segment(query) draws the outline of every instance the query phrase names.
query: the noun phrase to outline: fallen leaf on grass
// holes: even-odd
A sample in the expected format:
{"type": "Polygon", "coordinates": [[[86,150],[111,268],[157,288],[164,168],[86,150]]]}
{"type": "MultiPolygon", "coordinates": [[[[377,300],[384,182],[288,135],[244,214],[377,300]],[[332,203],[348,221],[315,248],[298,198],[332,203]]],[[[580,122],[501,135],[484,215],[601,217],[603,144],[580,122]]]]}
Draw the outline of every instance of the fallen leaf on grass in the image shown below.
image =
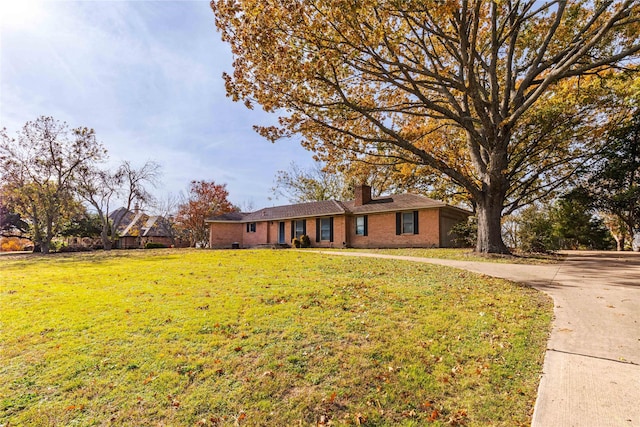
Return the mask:
{"type": "Polygon", "coordinates": [[[178,408],[180,406],[180,402],[171,395],[170,394],[166,396],[170,401],[171,402],[171,406],[178,408]]]}
{"type": "Polygon", "coordinates": [[[239,426],[241,421],[243,421],[247,417],[245,413],[240,413],[235,422],[234,425],[239,426]]]}
{"type": "Polygon", "coordinates": [[[143,384],[145,385],[152,381],[155,377],[153,372],[151,372],[148,377],[143,380],[143,384]]]}
{"type": "Polygon", "coordinates": [[[449,425],[454,426],[462,426],[466,425],[467,421],[467,415],[466,411],[462,410],[455,412],[455,414],[451,415],[447,421],[449,425]]]}

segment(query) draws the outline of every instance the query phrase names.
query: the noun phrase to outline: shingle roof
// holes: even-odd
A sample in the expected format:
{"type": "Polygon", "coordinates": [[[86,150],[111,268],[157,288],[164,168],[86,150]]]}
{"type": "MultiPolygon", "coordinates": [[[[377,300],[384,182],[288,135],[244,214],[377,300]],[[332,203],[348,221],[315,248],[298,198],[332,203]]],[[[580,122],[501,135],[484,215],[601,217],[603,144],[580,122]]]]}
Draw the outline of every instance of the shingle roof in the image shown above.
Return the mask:
{"type": "Polygon", "coordinates": [[[159,216],[152,216],[147,219],[145,224],[141,228],[142,232],[143,230],[142,236],[147,237],[166,237],[172,235],[171,229],[171,225],[167,219],[163,217],[159,216]]]}
{"type": "MultiPolygon", "coordinates": [[[[439,201],[415,194],[400,194],[377,198],[362,206],[355,206],[355,200],[343,202],[332,200],[296,204],[264,208],[254,212],[246,213],[234,212],[209,218],[205,222],[250,222],[280,220],[297,218],[314,217],[345,214],[360,214],[395,211],[423,209],[445,207],[457,209],[439,201]]],[[[462,213],[466,211],[459,209],[462,213]]]]}
{"type": "Polygon", "coordinates": [[[125,235],[124,231],[131,227],[132,224],[137,215],[133,211],[127,210],[124,206],[115,210],[109,215],[109,219],[114,222],[118,224],[116,231],[120,236],[125,235]]]}
{"type": "Polygon", "coordinates": [[[115,222],[120,221],[116,231],[121,237],[128,236],[161,237],[171,236],[171,226],[165,218],[158,216],[149,216],[141,212],[136,213],[128,210],[123,207],[112,212],[108,217],[115,222]]]}
{"type": "Polygon", "coordinates": [[[360,214],[380,212],[421,209],[443,207],[448,206],[444,203],[421,195],[406,193],[408,194],[402,194],[373,199],[369,203],[359,206],[355,206],[355,202],[352,200],[344,203],[345,208],[354,214],[360,214]]]}
{"type": "Polygon", "coordinates": [[[251,222],[271,220],[277,220],[310,217],[342,214],[347,213],[342,203],[334,200],[328,200],[326,201],[310,202],[304,203],[264,208],[254,212],[245,213],[239,212],[233,212],[213,217],[206,220],[208,222],[251,222]]]}
{"type": "Polygon", "coordinates": [[[237,212],[234,211],[213,217],[214,218],[218,221],[242,221],[247,213],[237,212]]]}

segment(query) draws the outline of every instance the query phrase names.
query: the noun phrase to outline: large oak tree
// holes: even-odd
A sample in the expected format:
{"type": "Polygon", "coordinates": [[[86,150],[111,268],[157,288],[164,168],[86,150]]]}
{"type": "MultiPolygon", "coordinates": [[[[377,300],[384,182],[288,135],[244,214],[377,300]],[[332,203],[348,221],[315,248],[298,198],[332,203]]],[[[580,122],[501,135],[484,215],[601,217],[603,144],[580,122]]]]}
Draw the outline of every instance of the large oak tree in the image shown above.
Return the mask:
{"type": "Polygon", "coordinates": [[[388,0],[365,0],[359,1],[219,0],[211,2],[217,26],[234,54],[233,75],[225,75],[228,94],[250,107],[256,102],[268,111],[280,113],[279,126],[257,129],[271,141],[295,134],[303,135],[303,144],[326,162],[334,159],[365,160],[378,156],[424,167],[427,173],[435,173],[468,192],[477,211],[479,231],[476,249],[480,252],[508,252],[501,235],[501,217],[505,210],[511,211],[540,194],[548,193],[583,164],[593,131],[607,123],[612,112],[606,110],[619,103],[603,102],[610,93],[593,83],[621,68],[636,68],[640,49],[640,6],[636,0],[580,1],[388,0]],[[581,88],[584,82],[591,86],[585,95],[581,88]]]}

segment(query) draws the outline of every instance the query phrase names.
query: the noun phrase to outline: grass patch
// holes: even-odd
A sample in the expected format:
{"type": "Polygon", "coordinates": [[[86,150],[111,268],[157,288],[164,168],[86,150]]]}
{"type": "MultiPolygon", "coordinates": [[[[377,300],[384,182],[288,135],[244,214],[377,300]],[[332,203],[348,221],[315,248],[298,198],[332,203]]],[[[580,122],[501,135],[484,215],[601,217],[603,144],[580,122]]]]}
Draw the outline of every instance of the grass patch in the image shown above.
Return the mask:
{"type": "Polygon", "coordinates": [[[552,264],[560,262],[567,257],[561,254],[535,254],[515,252],[511,255],[487,254],[481,254],[475,253],[472,249],[458,248],[400,248],[398,249],[337,249],[347,251],[377,253],[392,255],[456,260],[500,263],[523,264],[531,264],[535,265],[544,264],[552,264]]]}
{"type": "Polygon", "coordinates": [[[529,425],[552,312],[550,299],[528,287],[444,267],[389,260],[321,256],[291,251],[236,251],[152,250],[0,259],[0,425],[248,425],[364,425],[381,426],[462,425],[529,425]]]}

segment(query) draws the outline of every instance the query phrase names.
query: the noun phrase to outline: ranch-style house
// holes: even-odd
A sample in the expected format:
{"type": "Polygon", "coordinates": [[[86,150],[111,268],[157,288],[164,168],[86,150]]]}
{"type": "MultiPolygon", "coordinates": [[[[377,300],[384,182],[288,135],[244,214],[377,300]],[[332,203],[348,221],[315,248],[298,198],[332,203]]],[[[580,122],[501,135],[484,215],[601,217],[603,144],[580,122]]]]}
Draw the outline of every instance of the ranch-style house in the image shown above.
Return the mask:
{"type": "Polygon", "coordinates": [[[454,236],[450,235],[451,228],[456,224],[467,220],[471,212],[416,194],[402,194],[371,198],[371,186],[361,185],[356,188],[354,200],[344,202],[332,200],[271,207],[248,213],[234,212],[206,219],[210,230],[210,248],[247,248],[263,246],[291,245],[292,240],[307,234],[313,247],[391,248],[410,247],[454,247],[454,236]]]}

